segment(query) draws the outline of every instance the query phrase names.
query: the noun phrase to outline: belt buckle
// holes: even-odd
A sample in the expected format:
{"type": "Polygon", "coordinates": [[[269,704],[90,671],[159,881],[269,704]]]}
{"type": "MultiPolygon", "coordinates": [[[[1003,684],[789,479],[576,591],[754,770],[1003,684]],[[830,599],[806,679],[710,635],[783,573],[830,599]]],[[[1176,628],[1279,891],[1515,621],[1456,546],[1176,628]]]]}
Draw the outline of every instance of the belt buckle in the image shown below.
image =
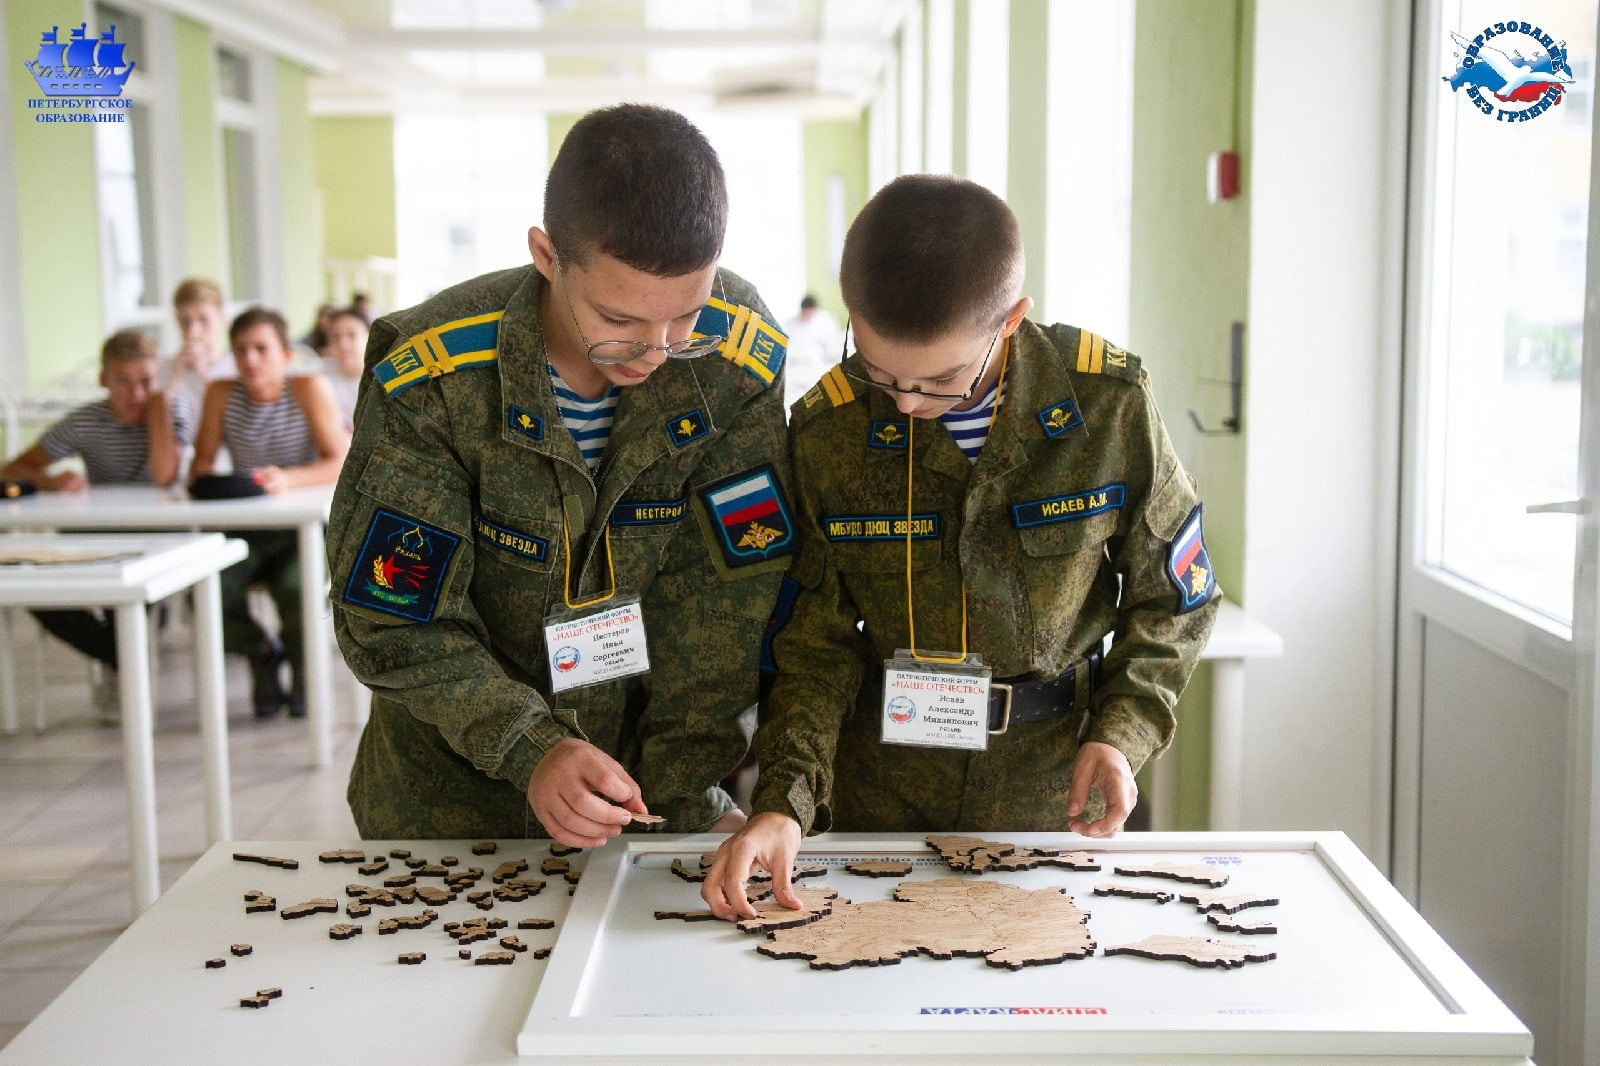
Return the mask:
{"type": "Polygon", "coordinates": [[[1013,689],[1011,683],[1001,682],[991,682],[990,687],[992,693],[995,689],[1003,690],[1004,696],[1004,706],[1001,723],[998,729],[991,728],[987,731],[989,735],[1002,735],[1006,733],[1009,727],[1012,709],[1013,689]]]}

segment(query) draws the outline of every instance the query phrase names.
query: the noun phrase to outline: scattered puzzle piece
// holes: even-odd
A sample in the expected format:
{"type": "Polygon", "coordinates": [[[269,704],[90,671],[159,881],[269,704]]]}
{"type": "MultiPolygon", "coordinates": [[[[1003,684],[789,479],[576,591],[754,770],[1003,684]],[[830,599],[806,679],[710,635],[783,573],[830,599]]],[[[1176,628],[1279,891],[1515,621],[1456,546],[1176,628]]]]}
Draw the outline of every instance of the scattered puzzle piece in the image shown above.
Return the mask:
{"type": "Polygon", "coordinates": [[[421,929],[431,924],[438,917],[437,912],[430,909],[426,909],[416,914],[410,915],[399,915],[392,918],[385,918],[380,920],[378,930],[380,935],[392,934],[401,928],[410,929],[421,929]]]}
{"type": "Polygon", "coordinates": [[[499,938],[499,943],[502,948],[520,953],[528,950],[527,945],[518,937],[514,935],[510,935],[499,938]]]}
{"type": "Polygon", "coordinates": [[[1195,904],[1198,912],[1219,911],[1229,914],[1251,907],[1273,906],[1280,902],[1277,898],[1244,894],[1226,894],[1218,892],[1180,893],[1181,901],[1195,904]]]}
{"type": "Polygon", "coordinates": [[[442,878],[449,875],[450,871],[445,865],[426,863],[414,868],[415,877],[438,877],[442,878]]]}
{"type": "Polygon", "coordinates": [[[568,873],[571,863],[565,858],[551,857],[543,860],[540,865],[540,872],[546,875],[556,875],[568,873]]]}
{"type": "Polygon", "coordinates": [[[1108,956],[1123,954],[1158,960],[1182,961],[1198,967],[1236,969],[1248,962],[1262,962],[1276,958],[1275,952],[1258,952],[1246,944],[1199,937],[1183,937],[1154,935],[1136,943],[1107,947],[1104,953],[1108,956]]]}
{"type": "Polygon", "coordinates": [[[552,841],[549,845],[549,851],[552,856],[562,856],[576,853],[583,850],[582,848],[562,844],[552,841]]]}
{"type": "Polygon", "coordinates": [[[1276,934],[1278,930],[1276,924],[1269,920],[1254,922],[1241,922],[1213,911],[1205,916],[1219,931],[1251,935],[1268,934],[1276,934]]]}
{"type": "Polygon", "coordinates": [[[358,867],[358,872],[364,876],[374,876],[388,869],[389,865],[388,859],[380,856],[372,861],[364,863],[358,867]]]}
{"type": "Polygon", "coordinates": [[[398,955],[397,960],[401,965],[419,965],[427,958],[426,953],[422,952],[406,952],[398,955]]]}
{"type": "Polygon", "coordinates": [[[441,857],[440,864],[445,867],[453,867],[459,865],[459,857],[452,855],[446,855],[441,857]]]}
{"type": "Polygon", "coordinates": [[[1045,864],[1079,870],[1099,870],[1100,863],[1086,851],[1067,851],[1045,847],[1019,847],[1009,843],[962,835],[932,834],[925,838],[926,843],[940,853],[953,871],[982,873],[988,870],[1013,871],[1031,870],[1045,864]]]}
{"type": "Polygon", "coordinates": [[[551,955],[552,947],[542,947],[532,951],[531,957],[535,959],[547,959],[551,955]]]}
{"type": "Polygon", "coordinates": [[[405,866],[410,869],[414,870],[428,864],[428,860],[423,857],[413,857],[408,851],[406,856],[403,861],[405,866]]]}
{"type": "Polygon", "coordinates": [[[871,878],[890,877],[905,877],[911,873],[913,865],[910,861],[890,860],[864,860],[846,865],[845,870],[850,873],[871,878]]]}
{"type": "Polygon", "coordinates": [[[530,917],[518,920],[517,928],[522,929],[549,929],[554,928],[555,924],[554,919],[530,917]]]}
{"type": "Polygon", "coordinates": [[[666,819],[662,816],[653,814],[642,814],[629,811],[630,822],[651,827],[657,827],[665,823],[666,819]]]}
{"type": "Polygon", "coordinates": [[[318,857],[321,863],[364,863],[367,859],[364,851],[353,849],[341,849],[320,853],[318,857]]]}
{"type": "Polygon", "coordinates": [[[338,913],[340,908],[337,900],[332,898],[316,898],[311,900],[285,908],[279,913],[283,919],[288,920],[304,917],[319,913],[338,913]]]}
{"type": "Polygon", "coordinates": [[[456,897],[456,893],[431,886],[422,886],[417,888],[416,895],[422,902],[433,905],[441,905],[453,901],[456,897]]]}
{"type": "Polygon", "coordinates": [[[269,997],[257,995],[259,996],[246,997],[240,998],[240,1006],[245,1008],[258,1009],[267,1007],[271,1001],[269,997]]]}
{"type": "Polygon", "coordinates": [[[1088,914],[1059,888],[1029,890],[1001,882],[948,878],[930,881],[905,882],[897,887],[893,901],[856,904],[840,901],[829,914],[804,927],[778,930],[756,950],[773,958],[806,958],[814,970],[891,964],[917,952],[939,959],[982,956],[989,966],[1017,970],[1024,966],[1048,964],[1092,955],[1095,945],[1086,926],[1088,914]]]}
{"type": "Polygon", "coordinates": [[[248,897],[244,908],[246,913],[268,912],[275,911],[277,906],[275,898],[257,892],[253,897],[248,897]]]}
{"type": "Polygon", "coordinates": [[[501,883],[513,878],[530,867],[527,860],[518,858],[500,863],[491,875],[491,880],[496,883],[501,883]]]}
{"type": "Polygon", "coordinates": [[[354,918],[362,918],[370,915],[371,911],[371,906],[364,902],[352,900],[345,906],[345,913],[347,917],[354,918]]]}
{"type": "Polygon", "coordinates": [[[239,957],[250,955],[253,950],[252,945],[247,943],[238,943],[230,945],[230,951],[234,956],[239,957]]]}
{"type": "Polygon", "coordinates": [[[386,878],[383,883],[386,888],[393,888],[409,886],[415,884],[415,876],[409,872],[405,874],[399,874],[386,878]]]}
{"type": "Polygon", "coordinates": [[[238,853],[234,853],[232,858],[236,861],[251,862],[291,870],[298,869],[299,864],[297,859],[238,853]]]}
{"type": "Polygon", "coordinates": [[[217,969],[226,967],[226,959],[219,957],[205,960],[204,966],[208,969],[217,969]]]}
{"type": "Polygon", "coordinates": [[[363,927],[357,924],[343,923],[337,923],[329,927],[329,933],[330,939],[339,940],[347,940],[362,933],[363,927]]]}
{"type": "Polygon", "coordinates": [[[1119,896],[1138,899],[1148,899],[1163,904],[1170,902],[1176,898],[1176,893],[1162,889],[1116,883],[1108,883],[1094,886],[1094,894],[1101,896],[1119,896]]]}
{"type": "Polygon", "coordinates": [[[389,856],[396,859],[403,860],[410,858],[411,854],[410,850],[400,848],[390,849],[389,856]]]}
{"type": "Polygon", "coordinates": [[[683,880],[693,883],[703,882],[707,877],[704,867],[692,870],[679,858],[673,858],[670,869],[673,874],[683,880]]]}
{"type": "Polygon", "coordinates": [[[511,951],[490,951],[479,955],[474,960],[474,965],[510,965],[514,963],[515,953],[511,951]]]}
{"type": "Polygon", "coordinates": [[[1229,882],[1229,875],[1206,863],[1182,864],[1171,862],[1160,862],[1146,865],[1115,865],[1115,873],[1120,876],[1144,876],[1165,878],[1182,882],[1208,885],[1212,888],[1221,888],[1229,882]]]}
{"type": "Polygon", "coordinates": [[[258,989],[256,995],[272,999],[282,998],[282,987],[270,987],[272,988],[258,989]]]}
{"type": "Polygon", "coordinates": [[[474,855],[491,855],[497,852],[498,846],[496,842],[492,841],[481,841],[471,845],[471,850],[474,855]]]}
{"type": "Polygon", "coordinates": [[[458,958],[465,960],[471,960],[473,956],[472,951],[468,948],[460,948],[458,951],[458,958]]]}

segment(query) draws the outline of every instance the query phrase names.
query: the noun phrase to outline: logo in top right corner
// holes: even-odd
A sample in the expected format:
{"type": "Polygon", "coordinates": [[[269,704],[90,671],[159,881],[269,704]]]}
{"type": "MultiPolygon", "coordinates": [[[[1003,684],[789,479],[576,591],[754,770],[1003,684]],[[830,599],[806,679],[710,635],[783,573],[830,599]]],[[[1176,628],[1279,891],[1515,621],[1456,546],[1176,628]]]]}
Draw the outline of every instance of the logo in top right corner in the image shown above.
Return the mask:
{"type": "Polygon", "coordinates": [[[1495,22],[1470,40],[1457,32],[1449,35],[1459,50],[1454,53],[1457,65],[1453,73],[1443,78],[1455,92],[1465,87],[1468,99],[1480,112],[1501,122],[1528,122],[1561,103],[1565,89],[1576,80],[1568,63],[1566,40],[1557,41],[1541,28],[1524,21],[1495,22]]]}

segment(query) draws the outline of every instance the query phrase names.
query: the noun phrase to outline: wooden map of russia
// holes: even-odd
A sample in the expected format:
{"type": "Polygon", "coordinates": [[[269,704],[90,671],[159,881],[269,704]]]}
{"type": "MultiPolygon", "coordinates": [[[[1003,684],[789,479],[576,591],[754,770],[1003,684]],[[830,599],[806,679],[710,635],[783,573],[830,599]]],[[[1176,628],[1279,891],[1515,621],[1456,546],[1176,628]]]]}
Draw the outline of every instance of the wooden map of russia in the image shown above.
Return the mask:
{"type": "Polygon", "coordinates": [[[851,967],[896,964],[904,957],[920,953],[936,958],[983,957],[989,966],[1013,970],[1093,955],[1096,946],[1086,927],[1088,915],[1061,889],[1026,890],[1009,884],[948,878],[904,883],[896,887],[895,900],[857,904],[836,900],[830,913],[800,928],[774,930],[757,951],[778,959],[804,958],[813,969],[839,970],[851,967]]]}

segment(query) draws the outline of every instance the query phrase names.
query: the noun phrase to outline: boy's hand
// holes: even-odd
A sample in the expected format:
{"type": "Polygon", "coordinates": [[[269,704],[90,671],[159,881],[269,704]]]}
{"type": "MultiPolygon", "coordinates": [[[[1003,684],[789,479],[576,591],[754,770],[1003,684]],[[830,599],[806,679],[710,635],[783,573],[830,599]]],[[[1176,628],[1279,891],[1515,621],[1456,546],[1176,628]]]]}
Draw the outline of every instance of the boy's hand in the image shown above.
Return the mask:
{"type": "Polygon", "coordinates": [[[257,468],[253,473],[253,479],[269,494],[281,493],[288,490],[291,486],[287,475],[282,468],[273,466],[257,468]]]}
{"type": "Polygon", "coordinates": [[[46,475],[40,479],[40,486],[44,491],[57,492],[76,492],[86,490],[88,483],[83,474],[75,470],[67,470],[58,474],[52,475],[46,475]]]}
{"type": "Polygon", "coordinates": [[[535,815],[555,840],[570,847],[588,848],[601,846],[630,822],[629,812],[648,813],[639,786],[617,762],[595,745],[571,737],[552,746],[536,766],[528,784],[527,799],[535,815]]]}
{"type": "Polygon", "coordinates": [[[701,888],[701,895],[717,918],[732,921],[756,916],[746,894],[745,884],[756,865],[772,873],[773,898],[785,908],[800,909],[802,905],[792,891],[790,876],[802,836],[798,822],[786,815],[774,812],[762,812],[750,819],[743,828],[723,842],[701,888]]]}
{"type": "Polygon", "coordinates": [[[1118,833],[1137,802],[1137,787],[1127,758],[1120,750],[1106,743],[1090,741],[1081,746],[1074,763],[1067,807],[1071,830],[1082,835],[1097,838],[1110,838],[1118,833]],[[1085,822],[1081,817],[1088,806],[1090,788],[1098,788],[1105,798],[1105,813],[1097,821],[1085,822]]]}

